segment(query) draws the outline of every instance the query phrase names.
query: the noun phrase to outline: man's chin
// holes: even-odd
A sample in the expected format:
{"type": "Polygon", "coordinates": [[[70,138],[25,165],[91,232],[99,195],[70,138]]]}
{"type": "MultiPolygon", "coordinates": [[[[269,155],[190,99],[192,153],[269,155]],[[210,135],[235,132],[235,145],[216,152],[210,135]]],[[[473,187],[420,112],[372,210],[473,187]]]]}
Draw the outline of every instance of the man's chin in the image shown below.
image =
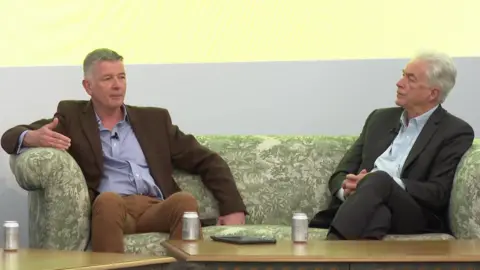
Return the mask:
{"type": "Polygon", "coordinates": [[[402,100],[398,98],[396,98],[395,103],[397,106],[403,107],[404,105],[404,104],[403,100],[402,100]]]}
{"type": "Polygon", "coordinates": [[[122,98],[114,98],[110,100],[110,105],[111,105],[115,107],[121,107],[124,103],[124,99],[122,98]]]}

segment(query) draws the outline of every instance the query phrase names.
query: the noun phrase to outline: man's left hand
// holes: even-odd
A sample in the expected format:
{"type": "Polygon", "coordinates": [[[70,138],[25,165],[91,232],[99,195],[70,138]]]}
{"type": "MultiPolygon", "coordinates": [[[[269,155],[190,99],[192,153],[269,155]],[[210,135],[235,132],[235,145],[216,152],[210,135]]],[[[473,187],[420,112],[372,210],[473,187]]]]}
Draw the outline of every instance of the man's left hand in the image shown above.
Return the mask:
{"type": "Polygon", "coordinates": [[[237,212],[235,213],[234,213],[219,217],[217,224],[218,225],[241,225],[245,224],[245,213],[243,212],[237,212]]]}
{"type": "Polygon", "coordinates": [[[346,178],[342,184],[342,188],[344,189],[344,196],[347,197],[355,193],[358,182],[359,182],[368,174],[367,170],[363,169],[358,175],[352,174],[350,174],[346,175],[346,178]]]}
{"type": "Polygon", "coordinates": [[[345,175],[347,180],[355,183],[358,184],[358,182],[362,180],[369,172],[367,172],[364,168],[358,175],[352,174],[345,175]]]}

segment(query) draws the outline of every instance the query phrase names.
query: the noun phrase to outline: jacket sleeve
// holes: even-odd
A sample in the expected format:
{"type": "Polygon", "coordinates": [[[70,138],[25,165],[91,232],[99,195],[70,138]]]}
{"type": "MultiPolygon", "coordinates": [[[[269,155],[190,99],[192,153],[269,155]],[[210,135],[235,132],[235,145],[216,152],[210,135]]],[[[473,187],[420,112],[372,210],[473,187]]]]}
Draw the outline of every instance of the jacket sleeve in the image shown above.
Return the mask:
{"type": "Polygon", "coordinates": [[[407,192],[422,206],[434,210],[443,210],[448,204],[450,199],[450,195],[457,167],[463,156],[473,143],[474,137],[474,132],[471,126],[466,125],[456,129],[455,135],[446,140],[436,156],[433,163],[430,175],[426,181],[420,181],[412,179],[402,179],[405,184],[407,192]]]}
{"type": "Polygon", "coordinates": [[[345,179],[347,174],[354,173],[358,173],[360,166],[362,162],[362,156],[363,148],[368,126],[373,115],[375,114],[376,110],[373,110],[367,118],[360,134],[351,147],[347,151],[339,163],[336,169],[332,175],[329,180],[329,188],[332,195],[336,195],[336,194],[340,189],[342,184],[345,179]]]}
{"type": "MultiPolygon", "coordinates": [[[[19,143],[20,143],[19,139],[23,132],[31,130],[36,130],[53,121],[53,117],[49,119],[43,119],[39,120],[27,125],[19,125],[11,128],[4,132],[1,139],[1,145],[4,150],[7,154],[16,154],[20,146],[19,143]]],[[[66,136],[65,119],[62,113],[58,112],[53,116],[58,118],[59,122],[57,126],[54,130],[55,131],[62,134],[66,136]]]]}
{"type": "Polygon", "coordinates": [[[183,133],[177,126],[172,124],[171,118],[167,110],[165,123],[169,134],[169,141],[171,152],[171,157],[173,165],[178,168],[194,174],[199,174],[206,187],[211,190],[213,195],[219,203],[219,207],[220,215],[224,215],[237,212],[242,212],[246,213],[246,207],[236,186],[233,176],[229,167],[225,161],[216,153],[203,146],[191,135],[183,133]]]}

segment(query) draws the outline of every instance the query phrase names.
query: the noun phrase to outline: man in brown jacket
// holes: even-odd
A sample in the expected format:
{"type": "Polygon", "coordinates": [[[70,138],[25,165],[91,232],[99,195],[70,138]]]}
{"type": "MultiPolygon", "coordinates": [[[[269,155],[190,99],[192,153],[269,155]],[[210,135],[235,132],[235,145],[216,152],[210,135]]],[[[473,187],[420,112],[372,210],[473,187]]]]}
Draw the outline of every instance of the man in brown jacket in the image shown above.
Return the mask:
{"type": "Polygon", "coordinates": [[[246,208],[237,189],[229,167],[220,156],[199,144],[193,136],[182,133],[177,126],[173,125],[169,113],[166,109],[123,105],[126,91],[126,76],[122,56],[109,49],[97,49],[87,55],[83,63],[84,75],[83,86],[90,97],[91,101],[60,101],[53,119],[43,119],[28,125],[20,125],[7,130],[2,137],[1,145],[8,154],[18,154],[30,147],[52,147],[69,152],[80,166],[86,179],[92,203],[92,250],[98,252],[124,252],[123,234],[154,232],[169,232],[172,239],[181,239],[183,212],[198,210],[196,199],[188,193],[181,191],[172,178],[173,167],[200,175],[204,184],[212,191],[220,206],[220,216],[217,224],[224,225],[244,224],[246,208]]]}

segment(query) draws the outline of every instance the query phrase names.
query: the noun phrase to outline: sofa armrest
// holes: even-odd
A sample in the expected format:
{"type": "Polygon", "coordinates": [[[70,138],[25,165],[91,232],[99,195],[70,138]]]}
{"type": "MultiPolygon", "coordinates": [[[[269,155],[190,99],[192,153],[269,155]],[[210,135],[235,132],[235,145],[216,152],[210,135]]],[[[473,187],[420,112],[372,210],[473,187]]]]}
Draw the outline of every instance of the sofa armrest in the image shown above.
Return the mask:
{"type": "Polygon", "coordinates": [[[466,152],[457,168],[451,195],[449,211],[449,215],[450,227],[455,237],[459,239],[480,239],[480,140],[476,139],[472,147],[466,152]]]}
{"type": "Polygon", "coordinates": [[[15,155],[10,156],[10,167],[19,185],[28,192],[29,202],[29,242],[31,248],[70,250],[84,250],[88,242],[90,231],[90,204],[88,190],[84,176],[80,168],[68,152],[50,148],[32,148],[17,156],[15,155]]]}

